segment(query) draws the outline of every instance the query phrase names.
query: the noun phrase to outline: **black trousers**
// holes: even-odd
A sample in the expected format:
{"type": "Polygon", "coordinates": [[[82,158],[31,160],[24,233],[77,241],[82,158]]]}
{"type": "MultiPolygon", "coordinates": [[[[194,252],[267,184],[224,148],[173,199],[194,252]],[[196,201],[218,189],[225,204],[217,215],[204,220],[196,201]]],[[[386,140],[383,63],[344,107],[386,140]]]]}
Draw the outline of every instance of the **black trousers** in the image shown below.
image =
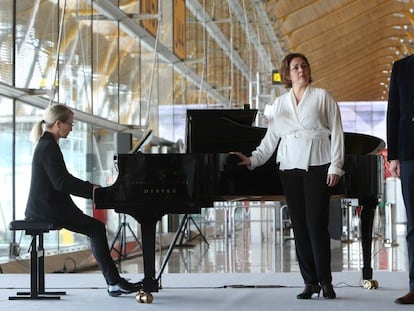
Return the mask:
{"type": "Polygon", "coordinates": [[[414,291],[414,160],[407,161],[401,161],[401,170],[400,174],[401,180],[402,194],[406,210],[407,220],[407,230],[406,237],[408,257],[409,275],[409,285],[410,291],[414,291]]]}
{"type": "Polygon", "coordinates": [[[305,284],[332,284],[330,238],[328,227],[329,219],[329,188],[326,184],[328,165],[321,166],[311,166],[308,171],[297,169],[280,171],[280,176],[286,199],[294,233],[297,259],[299,264],[300,271],[305,284]]]}
{"type": "Polygon", "coordinates": [[[105,279],[108,284],[115,284],[119,282],[120,276],[115,264],[110,254],[106,233],[105,225],[101,221],[80,212],[75,218],[66,219],[64,223],[61,224],[64,229],[75,232],[88,236],[91,242],[91,250],[105,279]]]}

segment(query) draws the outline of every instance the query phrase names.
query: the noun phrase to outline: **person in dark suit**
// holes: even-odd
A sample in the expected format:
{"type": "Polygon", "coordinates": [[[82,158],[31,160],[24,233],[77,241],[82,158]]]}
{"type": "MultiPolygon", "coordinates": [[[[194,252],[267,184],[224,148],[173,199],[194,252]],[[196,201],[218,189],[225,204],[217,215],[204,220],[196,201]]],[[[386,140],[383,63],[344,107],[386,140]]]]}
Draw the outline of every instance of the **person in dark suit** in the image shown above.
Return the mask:
{"type": "Polygon", "coordinates": [[[394,62],[390,80],[388,100],[387,119],[387,142],[389,169],[392,176],[401,178],[402,194],[407,216],[407,227],[406,238],[408,251],[409,267],[409,292],[405,295],[396,299],[395,302],[401,304],[414,304],[414,133],[414,54],[394,62]]]}
{"type": "Polygon", "coordinates": [[[106,234],[106,229],[104,224],[98,220],[83,213],[75,204],[71,198],[71,194],[92,200],[94,191],[99,186],[76,178],[68,172],[59,144],[59,138],[66,138],[73,128],[74,114],[67,106],[59,104],[48,106],[43,120],[36,123],[31,131],[31,138],[36,144],[33,156],[31,181],[25,214],[26,219],[52,221],[61,227],[71,231],[86,235],[90,238],[92,251],[107,283],[107,291],[110,296],[118,296],[122,294],[136,293],[140,287],[140,283],[131,283],[121,277],[110,255],[106,234]]]}

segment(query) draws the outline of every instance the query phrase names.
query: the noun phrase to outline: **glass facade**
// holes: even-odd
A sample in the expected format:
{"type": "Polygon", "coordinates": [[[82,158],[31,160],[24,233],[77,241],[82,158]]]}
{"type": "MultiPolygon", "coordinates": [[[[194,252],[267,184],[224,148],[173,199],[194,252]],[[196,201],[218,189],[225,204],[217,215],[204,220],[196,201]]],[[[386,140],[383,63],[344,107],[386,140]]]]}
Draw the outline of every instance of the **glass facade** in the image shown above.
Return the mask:
{"type": "Polygon", "coordinates": [[[1,128],[0,133],[0,141],[2,145],[0,149],[0,183],[2,189],[0,193],[0,244],[8,244],[8,241],[11,241],[11,232],[7,230],[7,225],[15,216],[16,212],[13,208],[15,199],[14,186],[14,172],[13,165],[15,156],[13,151],[14,141],[14,129],[13,104],[12,100],[0,96],[0,114],[2,122],[0,124],[1,128]]]}
{"type": "MultiPolygon", "coordinates": [[[[204,21],[198,21],[190,9],[185,9],[180,15],[185,24],[191,25],[185,33],[185,61],[174,54],[173,17],[173,1],[49,0],[1,0],[0,5],[0,155],[0,257],[8,256],[10,243],[19,243],[25,248],[29,242],[26,236],[10,232],[7,226],[12,219],[23,219],[30,181],[31,159],[34,146],[29,139],[29,133],[34,123],[42,119],[44,108],[53,102],[65,103],[75,111],[75,125],[68,138],[60,141],[68,169],[75,176],[105,186],[110,185],[113,180],[113,157],[116,153],[114,139],[116,132],[130,130],[138,132],[133,138],[140,138],[139,133],[150,127],[155,135],[169,142],[185,142],[185,116],[187,108],[240,108],[249,103],[254,94],[249,94],[252,86],[245,76],[256,74],[243,72],[234,63],[233,52],[237,51],[245,64],[261,63],[253,49],[243,49],[249,39],[240,28],[232,28],[230,11],[217,0],[203,2],[204,10],[215,17],[217,29],[232,36],[225,39],[233,43],[232,51],[224,51],[225,45],[219,44],[213,33],[206,31],[204,21]],[[157,3],[158,14],[142,14],[142,4],[157,3]]],[[[45,238],[46,245],[62,251],[72,247],[88,248],[88,241],[83,237],[64,230],[48,234],[45,238]]],[[[74,197],[75,202],[86,213],[106,220],[109,236],[117,231],[118,216],[113,210],[96,216],[90,201],[74,197]]],[[[267,83],[261,85],[260,90],[270,98],[279,94],[267,83]]],[[[376,111],[372,120],[381,124],[382,111],[376,111]]],[[[367,111],[358,113],[368,120],[367,111]]],[[[134,229],[138,226],[135,220],[130,222],[134,229]]]]}
{"type": "MultiPolygon", "coordinates": [[[[105,186],[110,185],[113,181],[115,146],[115,133],[122,131],[132,131],[135,139],[140,139],[139,133],[151,126],[155,135],[168,141],[183,140],[182,125],[178,135],[170,126],[176,122],[174,105],[182,106],[188,104],[184,89],[193,83],[177,72],[174,63],[169,58],[173,57],[172,22],[173,1],[162,1],[157,11],[142,11],[142,1],[117,1],[99,0],[95,1],[77,0],[5,0],[0,3],[0,109],[1,125],[0,142],[3,146],[0,151],[0,165],[2,184],[0,195],[0,258],[9,256],[9,246],[16,242],[24,249],[30,242],[24,234],[9,232],[8,225],[12,219],[23,219],[30,182],[31,159],[34,146],[29,139],[29,133],[35,122],[41,120],[44,110],[49,104],[59,102],[67,105],[75,111],[75,125],[68,138],[59,142],[69,170],[74,176],[105,186]],[[160,112],[162,110],[164,126],[159,126],[160,112]],[[154,52],[157,46],[164,54],[154,52]],[[148,41],[148,32],[153,36],[148,41]],[[141,13],[151,13],[146,17],[141,13]],[[149,31],[155,26],[156,31],[149,31]]],[[[48,247],[64,251],[68,248],[88,248],[88,242],[84,237],[63,230],[45,236],[45,243],[48,247]]],[[[117,232],[119,222],[118,215],[112,211],[94,211],[90,201],[74,197],[75,202],[86,213],[106,221],[109,238],[117,232]]],[[[134,231],[139,226],[135,221],[130,221],[134,231]]],[[[197,91],[205,99],[209,97],[204,91],[197,91]]],[[[179,109],[181,121],[185,110],[179,109]]],[[[194,84],[188,92],[194,92],[194,84]]],[[[218,102],[209,100],[213,105],[218,102]]]]}

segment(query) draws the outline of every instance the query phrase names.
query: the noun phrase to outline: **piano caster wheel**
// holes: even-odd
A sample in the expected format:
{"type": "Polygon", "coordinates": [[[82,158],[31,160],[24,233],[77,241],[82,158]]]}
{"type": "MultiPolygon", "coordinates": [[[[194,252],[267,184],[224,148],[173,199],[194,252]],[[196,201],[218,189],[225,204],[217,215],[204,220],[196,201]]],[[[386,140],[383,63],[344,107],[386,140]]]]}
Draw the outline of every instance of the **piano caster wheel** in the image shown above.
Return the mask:
{"type": "Polygon", "coordinates": [[[376,280],[364,280],[363,287],[365,289],[369,289],[369,290],[373,289],[377,289],[378,287],[378,281],[376,280]]]}
{"type": "Polygon", "coordinates": [[[139,303],[146,303],[151,304],[153,301],[153,295],[150,293],[146,293],[140,290],[140,291],[137,292],[136,297],[136,301],[139,303]]]}

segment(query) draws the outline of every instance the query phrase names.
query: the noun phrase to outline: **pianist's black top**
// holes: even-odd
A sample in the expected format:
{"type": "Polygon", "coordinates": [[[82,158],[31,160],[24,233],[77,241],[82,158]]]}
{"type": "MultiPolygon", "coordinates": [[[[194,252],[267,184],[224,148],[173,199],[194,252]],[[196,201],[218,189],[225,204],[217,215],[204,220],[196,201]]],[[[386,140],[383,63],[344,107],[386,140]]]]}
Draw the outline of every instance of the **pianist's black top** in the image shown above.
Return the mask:
{"type": "Polygon", "coordinates": [[[72,217],[76,217],[83,212],[75,205],[70,196],[71,194],[82,197],[92,199],[93,189],[93,185],[87,181],[81,180],[71,175],[67,170],[61,150],[51,133],[45,132],[39,141],[35,149],[32,162],[32,172],[30,189],[26,209],[25,215],[27,219],[54,221],[64,223],[64,220],[72,217]]]}

